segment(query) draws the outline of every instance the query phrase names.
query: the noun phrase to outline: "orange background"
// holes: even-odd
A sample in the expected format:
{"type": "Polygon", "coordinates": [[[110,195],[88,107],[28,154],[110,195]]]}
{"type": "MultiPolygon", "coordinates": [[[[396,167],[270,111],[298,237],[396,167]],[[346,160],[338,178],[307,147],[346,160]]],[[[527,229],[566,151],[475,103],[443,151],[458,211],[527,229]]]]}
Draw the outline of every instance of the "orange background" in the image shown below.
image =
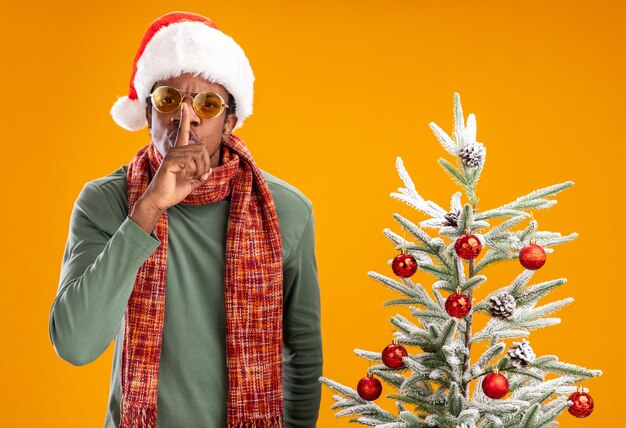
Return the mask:
{"type": "MultiPolygon", "coordinates": [[[[579,239],[556,248],[532,282],[567,277],[569,282],[541,302],[572,296],[577,300],[559,312],[563,324],[531,333],[530,340],[537,355],[556,354],[564,361],[603,370],[605,375],[585,383],[596,401],[596,410],[588,419],[578,420],[565,413],[558,419],[563,427],[614,426],[621,419],[624,373],[622,245],[624,132],[626,16],[622,2],[522,1],[405,1],[227,2],[134,2],[113,0],[101,3],[6,2],[3,6],[2,116],[3,154],[2,182],[4,243],[1,249],[4,276],[0,320],[3,348],[0,359],[3,369],[0,426],[94,427],[103,425],[109,384],[112,346],[94,363],[76,368],[57,357],[48,337],[48,315],[56,291],[72,205],[85,182],[107,174],[129,161],[139,147],[150,141],[147,129],[133,134],[115,125],[108,114],[113,101],[126,92],[133,58],[144,31],[153,19],[172,10],[189,10],[209,16],[244,48],[256,73],[255,112],[238,133],[248,144],[260,167],[298,186],[313,202],[316,217],[317,253],[322,295],[325,376],[354,387],[368,365],[352,353],[353,348],[380,351],[391,339],[390,315],[409,312],[404,308],[381,308],[394,294],[365,275],[370,270],[390,274],[386,261],[396,253],[381,229],[396,226],[390,214],[398,211],[416,222],[426,218],[389,197],[401,184],[394,167],[395,156],[401,155],[421,195],[447,208],[456,186],[435,162],[446,155],[427,126],[432,120],[448,131],[452,130],[452,92],[460,92],[466,114],[476,113],[479,139],[488,147],[487,163],[478,189],[479,211],[499,206],[535,189],[571,179],[577,184],[558,195],[555,207],[533,212],[541,229],[567,234],[578,231],[579,239]]],[[[490,279],[475,294],[479,298],[510,280],[521,270],[515,262],[483,271],[490,279]]],[[[347,419],[337,420],[330,409],[332,392],[324,387],[319,427],[347,427],[347,419]]],[[[419,271],[415,278],[429,288],[433,278],[419,271]]]]}

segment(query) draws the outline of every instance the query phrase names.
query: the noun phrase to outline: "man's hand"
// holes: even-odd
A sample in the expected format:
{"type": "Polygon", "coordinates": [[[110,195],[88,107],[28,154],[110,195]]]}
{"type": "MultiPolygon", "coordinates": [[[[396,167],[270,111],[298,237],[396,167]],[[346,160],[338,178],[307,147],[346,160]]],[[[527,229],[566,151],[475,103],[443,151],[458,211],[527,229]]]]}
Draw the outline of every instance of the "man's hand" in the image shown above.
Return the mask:
{"type": "Polygon", "coordinates": [[[179,203],[196,188],[208,181],[212,169],[210,165],[210,154],[207,146],[198,142],[189,145],[190,125],[189,113],[187,104],[183,102],[181,106],[181,121],[175,145],[169,149],[154,177],[146,190],[136,203],[130,216],[132,220],[147,232],[151,233],[160,215],[170,207],[179,203]]]}

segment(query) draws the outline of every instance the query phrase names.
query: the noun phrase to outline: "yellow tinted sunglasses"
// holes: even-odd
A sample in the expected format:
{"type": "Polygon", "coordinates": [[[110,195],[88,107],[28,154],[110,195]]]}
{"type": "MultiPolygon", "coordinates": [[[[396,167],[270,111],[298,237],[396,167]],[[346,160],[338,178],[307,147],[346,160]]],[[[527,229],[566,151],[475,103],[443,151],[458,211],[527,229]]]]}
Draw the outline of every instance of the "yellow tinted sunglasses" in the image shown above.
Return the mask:
{"type": "MultiPolygon", "coordinates": [[[[211,119],[220,115],[229,105],[225,103],[222,97],[218,93],[208,92],[191,93],[193,109],[199,117],[206,119],[211,119]]],[[[181,91],[176,88],[169,86],[159,86],[150,95],[152,103],[157,111],[168,114],[176,111],[180,108],[185,96],[181,91]]]]}

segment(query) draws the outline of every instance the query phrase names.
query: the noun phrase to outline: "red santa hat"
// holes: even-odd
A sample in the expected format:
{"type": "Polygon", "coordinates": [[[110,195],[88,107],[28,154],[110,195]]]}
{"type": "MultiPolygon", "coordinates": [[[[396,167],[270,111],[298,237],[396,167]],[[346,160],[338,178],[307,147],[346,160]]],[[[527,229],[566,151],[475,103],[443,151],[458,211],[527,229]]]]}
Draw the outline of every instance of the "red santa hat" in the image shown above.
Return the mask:
{"type": "Polygon", "coordinates": [[[253,110],[253,88],[254,76],[248,60],[242,48],[229,36],[220,31],[212,20],[197,14],[185,12],[171,12],[155,20],[146,31],[134,60],[128,96],[119,97],[112,107],[110,112],[115,122],[125,129],[132,131],[139,130],[147,126],[146,113],[146,100],[154,83],[186,72],[197,74],[210,81],[222,85],[235,98],[237,122],[234,129],[238,129],[253,110]]]}

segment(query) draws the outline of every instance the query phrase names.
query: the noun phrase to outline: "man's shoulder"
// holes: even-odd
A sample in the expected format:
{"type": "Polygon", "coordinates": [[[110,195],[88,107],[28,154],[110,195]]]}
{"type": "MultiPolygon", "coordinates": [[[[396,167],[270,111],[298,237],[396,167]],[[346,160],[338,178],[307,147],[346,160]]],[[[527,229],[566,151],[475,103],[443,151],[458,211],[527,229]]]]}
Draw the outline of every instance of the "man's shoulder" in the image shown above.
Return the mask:
{"type": "Polygon", "coordinates": [[[106,175],[92,180],[87,183],[87,185],[95,186],[101,188],[110,188],[112,187],[117,189],[126,187],[126,177],[127,165],[123,165],[116,170],[106,175]]]}
{"type": "Polygon", "coordinates": [[[301,240],[307,227],[312,221],[312,202],[303,192],[293,185],[263,170],[261,170],[271,192],[273,197],[280,226],[281,233],[283,240],[284,253],[283,255],[285,263],[295,254],[301,240]]]}
{"type": "Polygon", "coordinates": [[[261,170],[274,199],[277,210],[287,210],[291,213],[295,213],[308,218],[312,210],[312,203],[308,197],[299,189],[293,185],[273,175],[266,171],[261,170]]]}
{"type": "Polygon", "coordinates": [[[86,182],[78,197],[77,202],[80,207],[98,216],[111,215],[112,210],[117,214],[122,217],[126,215],[127,207],[126,172],[127,164],[120,167],[116,170],[104,176],[99,177],[86,182]]]}

